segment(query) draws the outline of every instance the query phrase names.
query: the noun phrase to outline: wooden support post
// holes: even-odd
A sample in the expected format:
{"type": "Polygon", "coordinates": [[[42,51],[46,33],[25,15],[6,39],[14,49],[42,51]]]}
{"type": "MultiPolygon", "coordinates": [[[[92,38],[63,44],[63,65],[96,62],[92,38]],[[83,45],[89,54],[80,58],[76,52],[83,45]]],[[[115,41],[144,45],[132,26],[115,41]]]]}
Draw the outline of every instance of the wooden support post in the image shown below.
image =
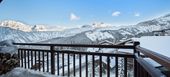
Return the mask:
{"type": "Polygon", "coordinates": [[[55,51],[55,46],[50,46],[51,54],[51,74],[55,74],[55,54],[54,49],[55,51]]]}

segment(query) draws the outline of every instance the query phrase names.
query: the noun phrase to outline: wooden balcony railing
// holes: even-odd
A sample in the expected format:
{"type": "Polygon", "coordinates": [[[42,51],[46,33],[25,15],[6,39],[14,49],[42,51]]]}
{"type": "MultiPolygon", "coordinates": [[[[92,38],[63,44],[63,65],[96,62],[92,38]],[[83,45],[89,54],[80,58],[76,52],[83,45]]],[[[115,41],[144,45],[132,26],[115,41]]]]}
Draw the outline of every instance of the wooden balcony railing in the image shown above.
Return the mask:
{"type": "Polygon", "coordinates": [[[143,56],[146,56],[161,64],[164,67],[169,68],[170,62],[169,58],[165,57],[166,56],[161,56],[158,54],[154,54],[154,52],[143,48],[139,46],[139,42],[133,42],[133,45],[122,45],[123,43],[115,45],[91,45],[73,44],[75,45],[69,44],[48,44],[28,43],[14,43],[15,45],[24,46],[32,46],[36,47],[37,46],[41,46],[41,48],[46,47],[50,47],[46,49],[30,48],[32,49],[19,47],[18,52],[20,60],[20,66],[28,69],[32,69],[50,73],[53,74],[61,76],[66,76],[87,77],[101,77],[105,76],[110,77],[165,77],[169,75],[163,73],[163,72],[151,65],[146,61],[144,60],[143,56]],[[59,48],[61,47],[69,47],[76,48],[74,47],[91,48],[98,48],[119,49],[130,49],[133,51],[132,54],[112,53],[91,52],[80,51],[68,50],[63,50],[59,48]],[[142,57],[141,55],[140,55],[142,52],[142,57]]]}

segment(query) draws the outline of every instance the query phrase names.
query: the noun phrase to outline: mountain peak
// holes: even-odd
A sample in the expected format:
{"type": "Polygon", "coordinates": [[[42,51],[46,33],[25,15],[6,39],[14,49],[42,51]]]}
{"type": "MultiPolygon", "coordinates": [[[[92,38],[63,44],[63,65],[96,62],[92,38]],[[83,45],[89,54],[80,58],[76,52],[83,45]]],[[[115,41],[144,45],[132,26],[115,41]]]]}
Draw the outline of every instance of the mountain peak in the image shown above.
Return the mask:
{"type": "Polygon", "coordinates": [[[36,25],[32,27],[32,31],[47,31],[46,26],[44,25],[36,25]]]}
{"type": "Polygon", "coordinates": [[[94,22],[92,25],[92,27],[96,28],[109,27],[111,26],[111,24],[107,24],[102,22],[94,22]]]}
{"type": "Polygon", "coordinates": [[[0,22],[0,26],[3,27],[8,27],[14,29],[28,32],[31,31],[31,26],[25,24],[17,21],[11,20],[7,20],[0,22]]]}
{"type": "Polygon", "coordinates": [[[168,20],[170,20],[170,13],[169,13],[163,16],[159,18],[161,19],[170,21],[168,20]]]}
{"type": "Polygon", "coordinates": [[[167,14],[164,16],[162,17],[170,17],[170,13],[168,14],[167,14]]]}

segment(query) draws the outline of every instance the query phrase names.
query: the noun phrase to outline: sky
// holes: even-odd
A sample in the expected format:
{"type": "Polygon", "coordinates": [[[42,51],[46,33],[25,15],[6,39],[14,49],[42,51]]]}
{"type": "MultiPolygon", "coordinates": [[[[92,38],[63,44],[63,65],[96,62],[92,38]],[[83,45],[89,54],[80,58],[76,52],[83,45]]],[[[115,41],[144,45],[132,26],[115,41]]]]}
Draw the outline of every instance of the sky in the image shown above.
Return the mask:
{"type": "Polygon", "coordinates": [[[27,24],[33,25],[38,24],[42,24],[52,26],[75,26],[87,24],[91,24],[94,22],[102,22],[111,24],[115,26],[119,25],[123,25],[136,24],[142,21],[151,19],[155,17],[170,13],[170,0],[3,0],[1,4],[0,5],[0,21],[7,20],[14,20],[21,21],[27,24]]]}

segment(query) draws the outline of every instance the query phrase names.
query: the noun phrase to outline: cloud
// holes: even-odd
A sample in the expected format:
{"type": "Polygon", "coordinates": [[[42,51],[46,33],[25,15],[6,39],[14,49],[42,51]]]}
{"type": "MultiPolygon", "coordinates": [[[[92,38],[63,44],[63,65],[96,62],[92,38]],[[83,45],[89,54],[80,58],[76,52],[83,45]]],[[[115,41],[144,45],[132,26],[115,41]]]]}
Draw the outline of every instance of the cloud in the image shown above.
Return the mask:
{"type": "Polygon", "coordinates": [[[118,16],[122,13],[118,12],[120,11],[116,11],[112,13],[112,16],[118,16]]]}
{"type": "Polygon", "coordinates": [[[73,13],[70,14],[70,19],[71,21],[78,20],[81,18],[73,13]]]}
{"type": "Polygon", "coordinates": [[[136,17],[139,17],[140,15],[140,13],[134,13],[135,18],[136,17]]]}

